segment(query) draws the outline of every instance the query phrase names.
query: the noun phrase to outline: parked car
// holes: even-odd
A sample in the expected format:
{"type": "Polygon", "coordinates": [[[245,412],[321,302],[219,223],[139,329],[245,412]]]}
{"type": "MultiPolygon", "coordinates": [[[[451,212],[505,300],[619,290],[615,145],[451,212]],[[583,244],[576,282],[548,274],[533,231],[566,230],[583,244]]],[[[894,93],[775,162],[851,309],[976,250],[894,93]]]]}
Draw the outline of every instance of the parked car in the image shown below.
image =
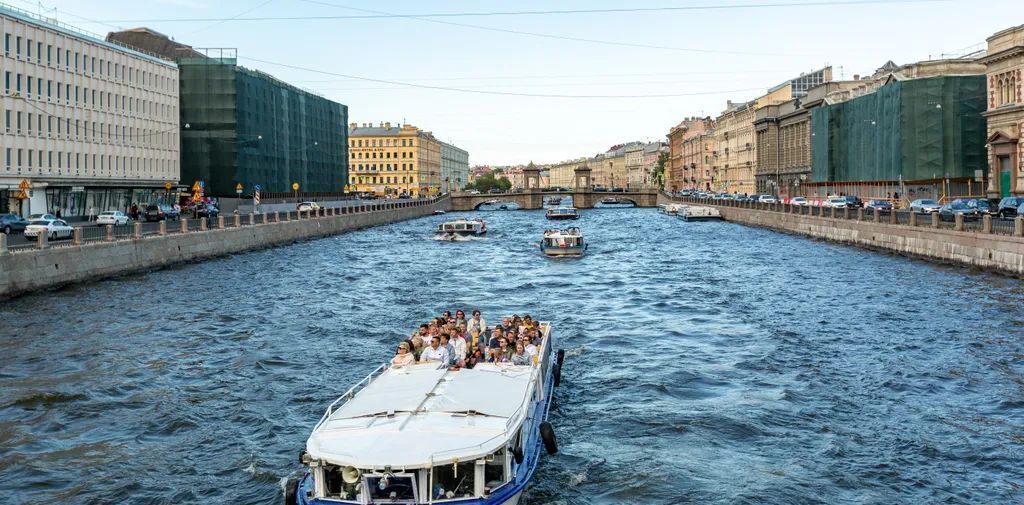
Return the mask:
{"type": "Polygon", "coordinates": [[[43,214],[30,214],[27,219],[30,221],[39,220],[55,220],[58,218],[54,215],[49,213],[45,213],[43,214]]]}
{"type": "Polygon", "coordinates": [[[608,192],[608,188],[600,185],[595,185],[593,189],[593,191],[598,192],[608,192]]]}
{"type": "Polygon", "coordinates": [[[10,235],[15,232],[23,232],[29,223],[29,220],[15,214],[5,214],[0,216],[0,233],[10,235]]]}
{"type": "Polygon", "coordinates": [[[173,207],[175,206],[162,204],[161,203],[160,208],[163,213],[168,220],[180,220],[180,212],[173,207]]]}
{"type": "Polygon", "coordinates": [[[841,197],[845,199],[846,204],[845,206],[849,208],[859,208],[863,207],[863,201],[856,196],[851,195],[848,195],[841,197]]]}
{"type": "Polygon", "coordinates": [[[197,205],[193,208],[193,212],[196,218],[203,218],[212,219],[218,217],[219,213],[219,209],[213,204],[208,204],[202,203],[197,205]]]}
{"type": "Polygon", "coordinates": [[[833,196],[824,201],[823,206],[827,207],[840,208],[847,208],[847,201],[845,197],[833,196]]]}
{"type": "Polygon", "coordinates": [[[789,202],[791,205],[804,206],[808,206],[809,204],[806,198],[802,196],[797,196],[791,198],[789,202]]]}
{"type": "Polygon", "coordinates": [[[886,200],[876,199],[870,199],[865,203],[864,208],[867,209],[873,209],[877,211],[891,211],[893,207],[892,203],[886,200]]]}
{"type": "Polygon", "coordinates": [[[164,221],[167,217],[160,206],[156,204],[150,204],[145,206],[143,214],[143,219],[148,222],[159,221],[164,221]]]}
{"type": "Polygon", "coordinates": [[[500,194],[504,192],[500,189],[496,188],[493,188],[488,191],[489,194],[500,194]]]}
{"type": "Polygon", "coordinates": [[[129,224],[130,219],[123,211],[105,211],[96,216],[96,221],[97,225],[107,225],[120,226],[129,224]]]}
{"type": "Polygon", "coordinates": [[[936,212],[940,210],[942,206],[934,200],[930,199],[918,199],[911,202],[910,208],[911,212],[918,213],[925,213],[936,212]]]}
{"type": "Polygon", "coordinates": [[[964,200],[967,206],[977,210],[979,215],[996,215],[996,208],[988,199],[982,198],[976,199],[968,199],[964,200]]]}
{"type": "Polygon", "coordinates": [[[1000,218],[1015,218],[1018,214],[1018,209],[1024,202],[1024,197],[1005,197],[998,203],[997,213],[1000,218]]]}
{"type": "Polygon", "coordinates": [[[321,207],[315,202],[302,202],[297,205],[297,210],[301,212],[306,212],[319,210],[321,207]]]}
{"type": "Polygon", "coordinates": [[[61,238],[70,238],[73,233],[73,228],[64,221],[56,219],[37,219],[31,221],[24,231],[24,237],[33,239],[42,234],[46,235],[51,240],[55,240],[61,238]]]}
{"type": "Polygon", "coordinates": [[[942,206],[941,205],[939,212],[939,218],[943,221],[954,221],[957,214],[963,215],[963,219],[966,221],[978,220],[978,213],[977,209],[971,208],[962,200],[955,200],[942,206]]]}
{"type": "Polygon", "coordinates": [[[771,195],[760,195],[758,198],[758,202],[761,203],[768,203],[773,204],[778,203],[778,199],[775,196],[771,195]]]}

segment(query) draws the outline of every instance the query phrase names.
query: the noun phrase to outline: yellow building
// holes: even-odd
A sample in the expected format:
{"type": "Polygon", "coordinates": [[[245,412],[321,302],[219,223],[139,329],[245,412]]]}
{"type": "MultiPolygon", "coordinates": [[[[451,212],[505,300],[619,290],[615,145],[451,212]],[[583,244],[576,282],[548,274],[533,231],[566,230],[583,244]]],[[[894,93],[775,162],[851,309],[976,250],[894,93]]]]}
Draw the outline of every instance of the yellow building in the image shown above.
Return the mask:
{"type": "Polygon", "coordinates": [[[572,188],[575,186],[575,169],[588,163],[587,158],[583,157],[552,164],[547,166],[549,173],[549,183],[547,187],[572,188]]]}
{"type": "Polygon", "coordinates": [[[430,196],[438,194],[441,188],[441,143],[430,133],[408,124],[393,126],[388,122],[377,125],[351,123],[349,127],[349,191],[389,195],[430,196]]]}
{"type": "Polygon", "coordinates": [[[717,127],[714,132],[715,149],[712,153],[712,176],[715,181],[712,185],[712,190],[738,194],[755,194],[755,176],[756,154],[754,137],[755,101],[736,103],[728,102],[726,110],[716,120],[717,127]]]}

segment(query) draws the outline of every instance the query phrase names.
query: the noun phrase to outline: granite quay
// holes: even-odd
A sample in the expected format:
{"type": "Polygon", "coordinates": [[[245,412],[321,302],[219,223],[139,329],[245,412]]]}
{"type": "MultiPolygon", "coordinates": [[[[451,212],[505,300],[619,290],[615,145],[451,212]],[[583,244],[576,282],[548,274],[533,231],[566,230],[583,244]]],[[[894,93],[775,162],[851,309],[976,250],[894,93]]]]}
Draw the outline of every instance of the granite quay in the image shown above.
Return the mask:
{"type": "Polygon", "coordinates": [[[1024,277],[1024,217],[1019,216],[1014,219],[999,219],[987,215],[976,221],[965,221],[962,215],[956,215],[951,221],[943,220],[938,212],[927,214],[904,211],[876,211],[872,209],[761,203],[757,202],[703,199],[687,197],[675,197],[662,193],[659,199],[664,202],[690,203],[715,207],[720,210],[724,219],[732,222],[810,236],[816,238],[940,262],[970,266],[1018,277],[1024,277]]]}
{"type": "Polygon", "coordinates": [[[396,222],[432,214],[435,210],[447,210],[452,205],[448,197],[412,201],[362,204],[357,206],[327,207],[308,212],[297,211],[220,216],[212,220],[183,218],[175,222],[162,221],[144,229],[143,222],[121,227],[77,228],[69,241],[51,242],[42,234],[37,241],[21,246],[8,246],[6,235],[0,234],[0,300],[34,291],[141,271],[309,239],[344,233],[352,230],[396,222]]]}

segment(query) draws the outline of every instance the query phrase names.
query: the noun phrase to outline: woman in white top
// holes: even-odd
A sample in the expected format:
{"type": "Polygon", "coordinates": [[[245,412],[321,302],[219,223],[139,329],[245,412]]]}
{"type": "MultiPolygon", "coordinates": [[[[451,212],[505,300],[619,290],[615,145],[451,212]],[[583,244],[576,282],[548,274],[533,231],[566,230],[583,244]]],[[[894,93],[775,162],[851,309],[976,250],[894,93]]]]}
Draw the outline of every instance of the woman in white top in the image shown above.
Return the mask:
{"type": "Polygon", "coordinates": [[[401,342],[392,361],[392,367],[398,368],[414,364],[415,362],[415,358],[412,352],[410,352],[409,344],[406,342],[401,342]]]}

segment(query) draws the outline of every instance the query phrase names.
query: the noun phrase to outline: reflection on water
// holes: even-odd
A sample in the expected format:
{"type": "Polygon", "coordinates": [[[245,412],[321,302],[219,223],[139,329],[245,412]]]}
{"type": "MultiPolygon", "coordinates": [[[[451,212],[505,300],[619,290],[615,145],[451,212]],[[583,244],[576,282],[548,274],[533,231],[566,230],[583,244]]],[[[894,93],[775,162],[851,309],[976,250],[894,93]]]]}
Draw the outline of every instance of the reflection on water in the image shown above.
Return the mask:
{"type": "Polygon", "coordinates": [[[447,308],[480,308],[489,319],[509,310],[550,318],[568,360],[551,414],[562,452],[543,459],[525,500],[528,504],[811,503],[1024,503],[1024,292],[1019,282],[723,223],[686,223],[650,209],[593,209],[576,221],[591,242],[587,257],[574,261],[548,261],[535,248],[546,222],[542,212],[489,213],[486,239],[453,243],[430,240],[435,226],[450,214],[13,300],[0,306],[0,499],[5,503],[278,503],[281,478],[298,471],[295,456],[327,404],[389,355],[395,341],[424,319],[447,308]]]}

